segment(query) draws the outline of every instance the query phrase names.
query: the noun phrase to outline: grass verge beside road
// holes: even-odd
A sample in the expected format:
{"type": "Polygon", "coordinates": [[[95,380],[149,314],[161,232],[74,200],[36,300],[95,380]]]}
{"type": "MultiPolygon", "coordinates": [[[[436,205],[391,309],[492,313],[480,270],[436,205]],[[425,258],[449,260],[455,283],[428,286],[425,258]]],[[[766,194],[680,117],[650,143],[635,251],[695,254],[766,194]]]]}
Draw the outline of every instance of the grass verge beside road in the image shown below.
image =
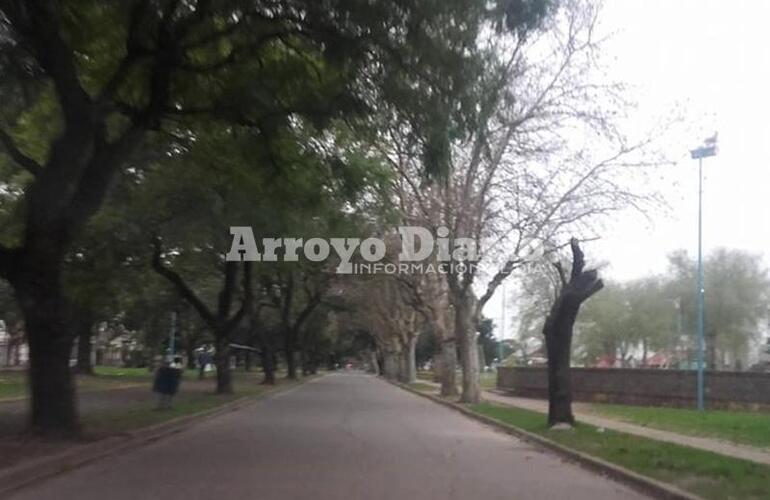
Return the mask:
{"type": "MultiPolygon", "coordinates": [[[[580,411],[589,411],[595,415],[646,427],[692,436],[721,439],[735,443],[758,447],[770,448],[770,413],[735,410],[707,410],[702,412],[692,409],[606,404],[581,404],[580,411]]],[[[494,389],[496,382],[496,373],[481,373],[480,384],[484,390],[494,389]]],[[[420,372],[418,377],[423,380],[432,380],[432,372],[420,372]]]]}
{"type": "Polygon", "coordinates": [[[98,435],[106,435],[134,430],[172,420],[180,417],[192,415],[210,410],[247,396],[259,396],[267,393],[285,389],[310,379],[309,377],[296,381],[290,381],[283,378],[277,379],[275,386],[263,385],[259,384],[256,377],[241,372],[234,375],[235,392],[231,394],[217,394],[210,392],[186,392],[182,391],[174,398],[171,408],[159,411],[155,400],[142,401],[134,405],[123,408],[96,411],[83,415],[82,420],[88,432],[98,435]]]}
{"type": "MultiPolygon", "coordinates": [[[[95,368],[95,376],[76,375],[75,379],[79,392],[85,392],[103,390],[108,390],[130,386],[136,386],[151,381],[153,374],[145,368],[117,368],[100,366],[95,368]]],[[[0,401],[27,397],[27,385],[26,370],[9,370],[0,372],[0,401]]]]}
{"type": "Polygon", "coordinates": [[[592,412],[598,415],[652,428],[670,431],[682,434],[722,439],[741,444],[745,444],[757,447],[770,447],[770,414],[757,412],[714,410],[700,411],[687,409],[600,404],[595,404],[590,407],[592,412]]]}
{"type": "Polygon", "coordinates": [[[23,432],[26,409],[26,401],[7,402],[0,414],[0,426],[5,432],[0,434],[0,471],[45,456],[54,456],[82,446],[89,446],[109,437],[128,437],[136,431],[140,434],[147,428],[168,422],[173,428],[177,424],[171,421],[185,417],[193,417],[222,407],[245,397],[259,397],[268,393],[285,390],[315,377],[306,377],[297,381],[290,381],[282,377],[277,377],[275,386],[260,385],[261,374],[256,372],[240,372],[233,372],[235,393],[226,395],[214,394],[215,382],[211,376],[206,380],[200,381],[186,373],[178,395],[174,398],[170,409],[157,410],[157,397],[151,390],[152,375],[132,374],[141,378],[133,385],[124,390],[93,391],[89,396],[89,404],[81,404],[81,420],[84,431],[83,438],[75,441],[61,440],[40,440],[23,432]]]}
{"type": "Polygon", "coordinates": [[[602,430],[586,424],[578,424],[573,431],[553,431],[548,429],[543,413],[487,403],[468,406],[472,411],[546,438],[572,449],[591,455],[641,474],[678,487],[707,499],[739,498],[744,499],[764,499],[770,497],[770,467],[713,453],[608,430],[602,430]]]}
{"type": "MultiPolygon", "coordinates": [[[[497,375],[494,371],[488,372],[480,372],[480,384],[483,390],[487,390],[492,389],[496,387],[497,375]]],[[[417,375],[417,379],[424,380],[433,382],[433,371],[420,371],[417,375]]],[[[458,372],[458,384],[461,379],[461,373],[458,372]]]]}

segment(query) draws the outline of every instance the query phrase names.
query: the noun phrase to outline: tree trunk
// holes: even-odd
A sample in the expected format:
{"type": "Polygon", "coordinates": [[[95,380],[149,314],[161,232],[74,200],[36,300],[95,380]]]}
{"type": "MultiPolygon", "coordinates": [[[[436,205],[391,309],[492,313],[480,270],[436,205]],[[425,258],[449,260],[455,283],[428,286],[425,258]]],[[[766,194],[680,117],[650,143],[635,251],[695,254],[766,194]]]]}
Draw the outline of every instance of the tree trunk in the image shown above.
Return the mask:
{"type": "Polygon", "coordinates": [[[445,339],[442,343],[440,371],[441,371],[441,396],[450,397],[454,397],[459,395],[457,384],[457,349],[455,339],[445,339]]]}
{"type": "Polygon", "coordinates": [[[397,380],[402,383],[409,383],[408,368],[408,349],[403,345],[398,355],[397,364],[398,362],[397,380]]]}
{"type": "Polygon", "coordinates": [[[372,373],[376,376],[380,376],[379,364],[376,353],[373,349],[372,351],[369,351],[370,360],[372,373]]]}
{"type": "Polygon", "coordinates": [[[215,359],[217,383],[216,392],[219,394],[229,394],[233,393],[232,374],[230,367],[230,350],[228,336],[219,334],[215,342],[215,359]]]}
{"type": "Polygon", "coordinates": [[[303,376],[307,376],[311,374],[311,356],[307,350],[305,346],[300,349],[300,363],[303,376]]]}
{"type": "Polygon", "coordinates": [[[456,322],[455,332],[460,344],[460,358],[462,370],[462,385],[461,402],[475,404],[481,402],[481,392],[479,380],[479,362],[478,345],[476,337],[476,330],[472,316],[472,304],[468,297],[456,302],[455,308],[456,322]]]}
{"type": "Polygon", "coordinates": [[[295,354],[293,350],[286,350],[287,375],[287,379],[294,380],[298,379],[297,372],[295,354]]]}
{"type": "Polygon", "coordinates": [[[94,372],[91,360],[92,348],[92,322],[90,318],[82,318],[78,323],[78,342],[76,371],[78,374],[93,375],[94,372]]]}
{"type": "Polygon", "coordinates": [[[573,426],[575,421],[571,406],[572,399],[570,363],[571,345],[573,326],[578,309],[574,309],[574,314],[563,306],[558,311],[558,318],[545,334],[548,360],[548,386],[549,402],[548,425],[552,426],[558,423],[566,423],[573,426]]]}
{"type": "Polygon", "coordinates": [[[293,333],[289,331],[285,331],[285,344],[284,348],[286,357],[287,369],[287,378],[293,380],[297,380],[297,372],[295,354],[295,348],[294,344],[293,333]]]}
{"type": "Polygon", "coordinates": [[[573,258],[572,268],[569,281],[560,263],[554,263],[561,280],[561,289],[547,317],[543,328],[548,358],[548,385],[549,402],[548,425],[553,426],[562,423],[572,426],[575,421],[571,406],[572,398],[570,364],[573,327],[582,303],[602,288],[603,284],[595,270],[584,270],[585,260],[577,240],[573,238],[570,242],[573,258]]]}
{"type": "Polygon", "coordinates": [[[271,385],[275,385],[275,370],[274,359],[272,349],[267,340],[263,340],[261,344],[261,350],[260,354],[262,367],[264,376],[262,384],[271,385]]]}
{"type": "Polygon", "coordinates": [[[416,349],[419,337],[419,335],[416,335],[410,338],[408,349],[408,373],[409,383],[413,383],[417,381],[416,349]]]}
{"type": "Polygon", "coordinates": [[[75,386],[69,363],[72,341],[64,336],[60,336],[51,341],[46,338],[50,328],[44,318],[38,325],[34,319],[27,317],[28,324],[30,356],[29,372],[31,404],[30,423],[32,431],[39,434],[68,436],[78,434],[80,429],[76,405],[75,386]]]}
{"type": "Polygon", "coordinates": [[[441,350],[439,354],[439,373],[441,386],[440,395],[446,397],[454,397],[458,396],[456,376],[457,360],[457,349],[455,339],[452,330],[447,328],[442,318],[434,318],[434,330],[436,337],[440,342],[441,350]]]}
{"type": "Polygon", "coordinates": [[[252,368],[252,358],[251,353],[252,352],[248,351],[244,353],[244,369],[246,372],[250,372],[252,368]]]}
{"type": "Polygon", "coordinates": [[[397,352],[390,351],[386,351],[383,356],[383,372],[386,378],[393,380],[398,380],[399,370],[399,361],[400,357],[397,352]]]}
{"type": "Polygon", "coordinates": [[[401,352],[401,381],[408,384],[417,382],[417,375],[415,353],[416,355],[416,347],[418,338],[417,336],[413,336],[408,339],[406,347],[404,345],[401,352]]]}
{"type": "Polygon", "coordinates": [[[29,347],[30,417],[30,427],[34,433],[59,436],[70,436],[78,434],[80,430],[76,401],[76,390],[70,364],[73,337],[68,312],[68,306],[61,289],[61,266],[41,258],[40,262],[28,264],[13,281],[17,299],[23,313],[29,347]]]}
{"type": "Polygon", "coordinates": [[[186,353],[187,362],[186,363],[188,369],[196,369],[196,362],[195,347],[191,342],[188,347],[185,349],[186,353]]]}

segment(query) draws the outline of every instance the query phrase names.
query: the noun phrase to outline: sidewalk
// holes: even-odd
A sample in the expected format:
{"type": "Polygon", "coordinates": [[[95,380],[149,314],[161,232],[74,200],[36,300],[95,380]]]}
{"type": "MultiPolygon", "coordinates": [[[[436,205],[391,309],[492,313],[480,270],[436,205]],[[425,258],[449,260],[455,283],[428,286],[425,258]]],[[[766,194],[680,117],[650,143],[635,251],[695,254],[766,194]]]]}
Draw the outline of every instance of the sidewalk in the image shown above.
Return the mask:
{"type": "MultiPolygon", "coordinates": [[[[646,427],[604,417],[597,416],[588,412],[588,404],[578,402],[573,404],[573,412],[577,420],[591,425],[638,436],[712,452],[770,466],[770,450],[733,443],[719,439],[684,435],[673,432],[646,427]]],[[[482,397],[487,401],[543,413],[547,413],[548,402],[544,400],[516,397],[502,394],[496,391],[485,390],[482,397]]],[[[439,384],[423,380],[418,381],[438,388],[439,384]]]]}

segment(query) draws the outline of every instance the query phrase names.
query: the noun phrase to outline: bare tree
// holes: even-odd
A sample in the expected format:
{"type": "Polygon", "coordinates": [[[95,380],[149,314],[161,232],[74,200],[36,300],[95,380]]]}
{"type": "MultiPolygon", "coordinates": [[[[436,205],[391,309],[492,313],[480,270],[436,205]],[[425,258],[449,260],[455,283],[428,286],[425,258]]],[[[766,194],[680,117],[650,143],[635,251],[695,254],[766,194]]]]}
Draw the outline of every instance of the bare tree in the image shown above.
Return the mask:
{"type": "Polygon", "coordinates": [[[560,277],[560,289],[548,315],[543,329],[548,357],[548,383],[549,403],[548,422],[550,426],[561,423],[574,425],[574,418],[571,407],[572,400],[570,366],[573,329],[581,305],[604,286],[595,269],[586,270],[584,256],[577,239],[571,238],[570,243],[572,255],[571,271],[568,278],[560,262],[554,264],[560,277]]]}
{"type": "Polygon", "coordinates": [[[644,210],[655,197],[641,180],[662,161],[652,153],[659,130],[634,139],[622,134],[617,118],[626,108],[622,86],[612,83],[598,83],[594,80],[595,54],[601,41],[594,38],[599,9],[590,1],[568,0],[537,34],[529,38],[493,37],[486,40],[486,70],[479,84],[479,110],[470,133],[455,140],[452,145],[451,168],[447,178],[428,187],[414,181],[416,155],[409,156],[409,143],[394,138],[389,157],[401,174],[399,198],[410,200],[400,205],[406,220],[419,221],[437,233],[445,227],[450,238],[468,238],[476,242],[476,261],[463,254],[452,255],[445,275],[449,302],[454,310],[453,326],[463,369],[462,402],[480,401],[479,370],[476,338],[483,308],[503,281],[520,268],[556,253],[569,232],[591,237],[597,222],[616,211],[632,207],[644,210]]]}

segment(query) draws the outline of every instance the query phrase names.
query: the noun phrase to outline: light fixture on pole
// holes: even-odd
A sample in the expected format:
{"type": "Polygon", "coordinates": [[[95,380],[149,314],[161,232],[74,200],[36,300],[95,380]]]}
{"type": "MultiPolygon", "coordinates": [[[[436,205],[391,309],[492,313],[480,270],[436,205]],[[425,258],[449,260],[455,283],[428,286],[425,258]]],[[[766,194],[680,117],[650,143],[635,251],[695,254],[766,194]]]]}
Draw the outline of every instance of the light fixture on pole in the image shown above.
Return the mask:
{"type": "Polygon", "coordinates": [[[702,213],[703,159],[717,155],[717,132],[711,137],[706,139],[702,145],[690,151],[692,159],[698,159],[699,171],[698,194],[698,248],[696,297],[697,305],[697,335],[698,349],[697,372],[697,406],[699,410],[704,410],[704,355],[705,347],[704,330],[705,296],[702,254],[702,213]]]}

